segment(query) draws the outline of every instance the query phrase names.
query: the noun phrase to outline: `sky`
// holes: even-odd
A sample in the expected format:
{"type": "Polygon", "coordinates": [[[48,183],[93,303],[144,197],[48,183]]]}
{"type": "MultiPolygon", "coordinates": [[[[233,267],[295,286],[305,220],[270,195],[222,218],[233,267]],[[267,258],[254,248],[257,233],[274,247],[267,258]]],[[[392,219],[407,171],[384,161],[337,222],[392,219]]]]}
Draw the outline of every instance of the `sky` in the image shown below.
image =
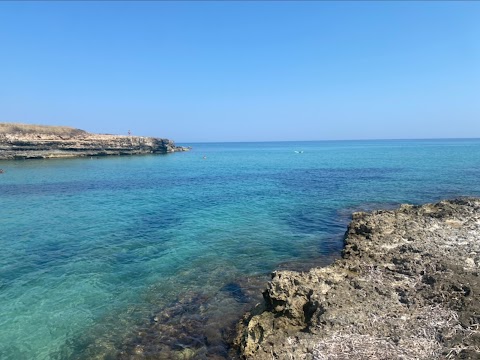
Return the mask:
{"type": "Polygon", "coordinates": [[[262,141],[368,139],[449,138],[480,137],[480,2],[289,2],[285,1],[211,2],[89,2],[14,2],[0,2],[0,122],[13,122],[71,126],[92,132],[151,136],[166,137],[180,143],[222,141],[262,141]]]}

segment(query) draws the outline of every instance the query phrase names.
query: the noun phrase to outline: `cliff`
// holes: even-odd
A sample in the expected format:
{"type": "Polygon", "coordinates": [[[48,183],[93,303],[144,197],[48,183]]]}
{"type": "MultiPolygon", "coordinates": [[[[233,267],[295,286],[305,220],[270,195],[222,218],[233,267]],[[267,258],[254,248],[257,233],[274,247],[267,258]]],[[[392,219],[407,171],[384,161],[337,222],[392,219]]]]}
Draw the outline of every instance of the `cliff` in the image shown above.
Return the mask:
{"type": "Polygon", "coordinates": [[[188,150],[188,148],[177,147],[172,140],[149,137],[94,134],[78,129],[67,127],[0,123],[0,160],[11,159],[58,158],[92,156],[148,154],[162,154],[188,150]]]}
{"type": "Polygon", "coordinates": [[[241,357],[247,359],[389,359],[480,359],[480,199],[460,199],[421,206],[403,205],[395,211],[376,211],[372,213],[355,213],[347,231],[342,258],[326,268],[314,268],[307,272],[279,271],[272,274],[272,278],[263,294],[265,300],[239,322],[235,344],[241,357]]]}

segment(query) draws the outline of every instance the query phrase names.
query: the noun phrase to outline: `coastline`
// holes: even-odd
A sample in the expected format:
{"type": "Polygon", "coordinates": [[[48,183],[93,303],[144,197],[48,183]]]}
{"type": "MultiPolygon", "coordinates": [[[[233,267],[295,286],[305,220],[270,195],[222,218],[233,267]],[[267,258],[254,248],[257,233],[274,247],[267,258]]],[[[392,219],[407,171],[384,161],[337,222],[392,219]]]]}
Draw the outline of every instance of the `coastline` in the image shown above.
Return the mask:
{"type": "Polygon", "coordinates": [[[477,297],[480,292],[480,199],[464,198],[419,206],[403,205],[392,211],[381,210],[370,213],[355,213],[346,233],[342,258],[326,268],[314,268],[306,272],[276,271],[263,294],[264,300],[245,316],[238,325],[234,345],[243,359],[326,359],[349,358],[355,359],[408,358],[428,359],[443,358],[457,358],[472,359],[480,357],[480,302],[477,297]]]}
{"type": "Polygon", "coordinates": [[[171,139],[125,135],[93,134],[82,130],[68,127],[58,126],[28,125],[0,123],[0,160],[38,159],[57,158],[64,158],[124,155],[157,154],[164,154],[191,150],[187,147],[177,146],[171,139]]]}
{"type": "Polygon", "coordinates": [[[189,293],[167,307],[158,311],[132,338],[124,340],[116,356],[121,359],[143,359],[152,354],[174,359],[197,359],[206,357],[217,359],[397,359],[405,358],[430,359],[448,358],[477,359],[480,353],[480,277],[480,198],[462,198],[423,205],[402,205],[393,210],[380,210],[354,213],[345,235],[342,257],[323,267],[318,264],[306,271],[280,270],[274,272],[261,299],[261,291],[267,280],[262,277],[243,278],[224,286],[213,298],[200,293],[189,293]],[[241,321],[235,320],[242,308],[246,312],[241,321]]]}
{"type": "MultiPolygon", "coordinates": [[[[228,359],[233,360],[241,358],[232,345],[236,336],[236,326],[240,318],[262,300],[262,291],[268,283],[268,274],[240,277],[222,285],[216,293],[210,294],[199,291],[187,291],[169,304],[153,312],[150,318],[121,340],[115,353],[100,352],[106,356],[113,356],[118,359],[141,359],[148,358],[149,354],[159,359],[228,359]]],[[[315,266],[325,266],[332,263],[339,256],[334,254],[313,259],[309,262],[290,262],[279,264],[279,268],[291,268],[297,271],[315,266]]]]}
{"type": "MultiPolygon", "coordinates": [[[[185,289],[216,296],[218,290],[224,285],[248,275],[244,269],[249,269],[250,263],[269,264],[253,272],[265,274],[264,284],[256,290],[256,294],[260,296],[267,283],[270,272],[275,269],[279,269],[278,264],[287,261],[286,268],[292,270],[299,270],[295,264],[289,265],[289,259],[302,259],[309,258],[308,254],[321,254],[332,247],[324,246],[326,238],[323,234],[314,236],[324,229],[335,233],[336,242],[335,253],[339,255],[343,247],[343,235],[354,211],[370,211],[387,208],[396,201],[396,208],[403,201],[411,201],[418,204],[428,201],[436,201],[453,193],[478,194],[474,175],[478,173],[475,167],[474,157],[478,159],[474,151],[468,151],[472,157],[463,156],[463,150],[450,157],[451,161],[439,162],[443,170],[440,172],[428,166],[430,156],[424,156],[425,162],[411,162],[412,167],[396,171],[384,171],[386,165],[378,164],[378,172],[371,164],[362,162],[358,165],[354,157],[351,162],[346,162],[352,170],[340,174],[336,171],[312,171],[315,167],[315,161],[308,162],[308,170],[301,172],[293,173],[281,167],[289,157],[294,159],[293,165],[299,161],[306,162],[318,156],[336,161],[331,152],[324,151],[320,146],[316,156],[307,152],[303,158],[296,157],[287,151],[281,156],[271,156],[279,152],[278,149],[269,153],[269,156],[255,156],[254,162],[249,151],[239,152],[237,147],[230,153],[234,156],[227,157],[229,166],[225,168],[218,168],[221,158],[228,148],[214,149],[205,146],[209,161],[199,161],[197,156],[165,157],[146,156],[134,157],[129,157],[127,162],[132,164],[137,168],[146,167],[147,172],[130,171],[126,173],[121,172],[118,177],[118,164],[123,164],[127,159],[107,157],[101,161],[88,161],[89,172],[82,171],[84,160],[74,161],[65,160],[53,161],[12,161],[12,167],[17,167],[23,171],[9,171],[8,176],[1,179],[6,182],[2,188],[6,197],[7,202],[4,207],[4,218],[8,219],[10,214],[18,214],[17,218],[12,222],[15,226],[8,237],[15,236],[15,227],[18,228],[20,221],[24,221],[28,229],[41,229],[36,231],[37,235],[43,235],[43,226],[47,235],[46,226],[37,224],[47,224],[50,218],[32,210],[36,208],[42,209],[52,203],[48,199],[54,199],[63,207],[52,206],[48,213],[53,215],[57,218],[63,219],[61,211],[55,212],[55,208],[61,208],[75,204],[75,208],[85,214],[87,209],[75,203],[70,203],[71,199],[89,199],[85,203],[99,204],[106,198],[100,190],[106,189],[105,195],[110,196],[112,206],[108,206],[112,211],[103,217],[103,221],[94,221],[98,218],[102,218],[102,213],[90,212],[87,221],[84,217],[82,222],[74,226],[69,226],[70,221],[65,221],[56,226],[52,226],[51,236],[55,237],[55,233],[70,231],[80,225],[92,223],[97,225],[100,230],[109,229],[111,233],[121,230],[121,223],[131,217],[133,226],[126,227],[115,239],[115,244],[129,238],[135,239],[138,235],[143,235],[143,229],[166,229],[170,228],[178,229],[179,234],[184,234],[181,229],[192,231],[193,227],[187,227],[189,219],[203,219],[211,226],[217,224],[219,214],[231,214],[233,219],[232,224],[239,223],[245,216],[252,221],[257,221],[262,225],[255,231],[247,227],[243,232],[231,232],[232,225],[226,226],[224,230],[218,237],[219,241],[216,249],[219,256],[230,250],[224,246],[232,244],[225,235],[232,234],[232,240],[243,239],[244,246],[239,251],[235,249],[228,258],[235,259],[244,252],[249,252],[251,262],[239,262],[238,273],[233,277],[229,276],[227,282],[222,282],[220,276],[210,277],[209,269],[214,266],[201,265],[214,258],[206,253],[204,247],[201,253],[195,252],[197,260],[185,270],[189,270],[180,274],[183,278],[194,272],[206,274],[197,277],[202,286],[206,283],[208,287],[205,292],[195,286],[183,287],[185,289]],[[229,194],[237,194],[250,200],[245,209],[249,209],[248,213],[243,211],[229,212],[230,208],[223,205],[228,205],[231,200],[233,205],[241,196],[225,198],[225,202],[216,207],[202,208],[212,197],[203,189],[210,188],[218,182],[223,183],[225,178],[229,179],[231,174],[244,175],[239,179],[247,185],[243,191],[237,191],[239,187],[236,181],[229,185],[235,185],[235,190],[228,186],[229,194]],[[249,180],[259,165],[272,162],[272,169],[282,169],[282,173],[272,175],[268,174],[267,179],[275,179],[275,187],[265,189],[262,184],[260,195],[269,197],[268,206],[256,196],[249,197],[252,190],[251,184],[257,182],[245,182],[244,178],[249,180]],[[188,196],[170,196],[170,191],[163,184],[175,180],[172,190],[177,189],[180,184],[182,189],[187,190],[188,196]],[[58,185],[57,176],[44,177],[57,168],[66,168],[68,177],[59,173],[59,180],[81,180],[58,185]],[[268,209],[265,215],[274,216],[275,221],[284,226],[280,237],[274,235],[279,231],[271,222],[256,209],[268,209]],[[263,260],[269,260],[264,249],[277,249],[283,251],[278,259],[269,263],[263,260]],[[201,212],[191,211],[191,207],[185,208],[189,203],[189,199],[200,199],[198,208],[201,212]],[[236,172],[240,163],[249,164],[249,172],[245,174],[236,172]],[[163,179],[154,183],[147,177],[141,177],[148,174],[156,174],[154,179],[163,179]],[[30,216],[19,216],[25,212],[39,215],[33,222],[30,216]],[[215,169],[215,173],[205,179],[205,169],[215,169]],[[144,201],[153,205],[148,208],[149,212],[145,212],[145,208],[141,206],[144,201]],[[311,240],[304,245],[295,240],[306,238],[311,240]],[[388,184],[395,184],[398,192],[392,192],[388,184]],[[422,179],[421,182],[409,183],[406,179],[422,179]],[[142,201],[129,202],[124,200],[134,197],[142,201]],[[251,251],[259,243],[263,244],[258,251],[251,251]],[[462,157],[466,162],[459,162],[457,168],[455,161],[462,157]],[[179,203],[169,200],[174,198],[184,200],[179,203]],[[126,211],[124,204],[131,207],[133,211],[126,211]],[[116,196],[112,196],[110,188],[115,189],[116,196]],[[338,203],[331,204],[332,199],[339,199],[338,203]],[[112,228],[104,228],[105,224],[112,224],[112,228]],[[291,237],[292,231],[301,236],[291,237]],[[163,206],[167,198],[170,206],[163,206]],[[287,191],[294,196],[285,197],[287,191]],[[280,201],[272,201],[281,195],[280,201]],[[335,181],[330,181],[335,174],[335,181]],[[369,202],[365,202],[366,199],[373,199],[369,202]],[[256,159],[264,159],[263,163],[256,159]],[[45,185],[40,182],[44,178],[45,185]],[[250,158],[250,163],[244,160],[250,158]],[[179,165],[185,161],[185,166],[179,165]],[[122,210],[122,214],[115,210],[122,210]],[[118,221],[111,221],[112,217],[118,221]],[[157,166],[164,163],[166,166],[157,166]],[[355,173],[356,177],[349,175],[355,173]],[[447,188],[452,192],[443,190],[447,188]],[[217,216],[204,216],[208,214],[217,216]],[[307,196],[302,195],[307,191],[307,196]],[[105,170],[107,176],[103,175],[105,170]],[[177,218],[181,214],[181,219],[177,218]]],[[[204,324],[204,316],[200,317],[193,311],[197,303],[195,299],[189,303],[187,298],[183,301],[182,289],[178,286],[170,293],[174,294],[165,301],[156,301],[163,298],[163,292],[171,288],[161,288],[165,282],[155,280],[155,284],[151,290],[143,291],[134,290],[144,282],[145,277],[141,276],[141,272],[135,271],[132,277],[115,284],[115,289],[122,289],[122,293],[126,294],[130,291],[135,291],[143,297],[148,296],[152,303],[145,304],[139,296],[128,296],[134,300],[128,302],[142,307],[142,315],[126,321],[127,317],[125,309],[129,309],[128,305],[114,310],[109,301],[105,301],[103,306],[109,306],[107,316],[95,320],[94,326],[82,328],[71,334],[83,341],[63,345],[64,349],[80,354],[94,354],[90,350],[94,344],[102,343],[113,351],[123,347],[113,345],[130,333],[135,332],[137,328],[134,324],[150,324],[153,315],[157,314],[170,305],[177,297],[185,306],[182,308],[192,309],[192,318],[200,318],[199,325],[204,324]],[[105,324],[122,330],[101,333],[105,324]],[[118,314],[123,319],[119,321],[115,321],[118,314]],[[88,339],[84,334],[92,334],[88,339]],[[103,340],[97,342],[98,337],[103,340]]],[[[117,252],[112,259],[118,266],[111,274],[110,279],[116,279],[118,270],[132,270],[146,263],[143,256],[138,257],[138,265],[131,266],[126,260],[131,259],[130,253],[125,254],[117,252]]],[[[157,259],[163,257],[159,250],[164,249],[161,245],[148,252],[149,257],[157,259]]],[[[97,232],[91,237],[97,239],[99,245],[108,245],[107,238],[102,240],[102,233],[97,232]]],[[[38,247],[34,247],[33,256],[41,255],[41,258],[49,259],[49,252],[38,252],[38,247]]],[[[77,296],[87,295],[91,293],[96,294],[94,289],[80,288],[77,296]]],[[[76,248],[76,243],[61,242],[62,249],[68,250],[76,248]]],[[[164,231],[152,233],[156,236],[148,236],[146,240],[153,241],[161,237],[164,231]]],[[[223,268],[225,261],[219,262],[219,266],[214,267],[224,273],[229,269],[228,265],[223,268]]],[[[222,318],[226,318],[225,311],[230,312],[230,307],[226,307],[221,304],[222,318]]],[[[162,277],[162,266],[155,268],[156,278],[162,277]]],[[[70,319],[71,324],[76,321],[75,314],[68,314],[65,318],[70,319]]],[[[175,237],[168,237],[175,249],[181,250],[175,243],[175,237]]],[[[193,255],[193,251],[180,253],[184,259],[189,259],[188,254],[193,255]]],[[[265,176],[255,176],[259,185],[264,182],[265,176]]],[[[420,152],[416,148],[401,158],[406,159],[414,152],[420,152]]],[[[122,247],[129,249],[131,242],[121,242],[122,247]]],[[[387,151],[383,152],[385,159],[391,159],[391,153],[387,151]]],[[[179,277],[173,278],[171,284],[180,284],[179,277]]],[[[372,154],[367,152],[364,158],[375,159],[372,154]]],[[[226,291],[234,292],[231,286],[221,293],[227,295],[226,291]]],[[[82,241],[82,231],[78,231],[78,239],[82,241]]],[[[35,304],[29,304],[28,309],[36,309],[35,304]]],[[[237,314],[236,320],[240,319],[244,311],[237,314]]],[[[3,344],[16,343],[7,339],[3,344]]],[[[16,262],[24,264],[26,262],[20,258],[16,262]]],[[[224,192],[217,192],[216,197],[222,196],[224,192]]],[[[17,298],[15,293],[8,298],[17,298]]],[[[246,311],[252,308],[256,304],[252,304],[246,311]]],[[[198,349],[197,345],[188,348],[198,349]]],[[[204,150],[200,149],[198,153],[202,154],[204,150]]],[[[343,151],[334,151],[340,155],[343,151]]],[[[152,325],[153,335],[156,329],[152,325]]],[[[243,208],[233,207],[238,211],[243,208]]],[[[233,302],[230,295],[228,302],[233,302]]],[[[23,339],[20,334],[16,339],[23,339]]],[[[63,293],[56,298],[64,297],[63,293]]],[[[193,330],[192,334],[200,334],[193,330]]],[[[103,274],[110,275],[106,270],[103,274]]],[[[196,225],[195,220],[190,225],[196,225]]],[[[210,239],[216,241],[216,236],[210,239]]],[[[209,246],[215,243],[209,241],[209,246]]],[[[179,344],[174,344],[178,350],[179,344]]],[[[225,189],[222,185],[219,190],[225,189]]],[[[185,320],[190,321],[186,315],[185,320]]],[[[44,241],[49,241],[45,236],[44,241]]],[[[72,286],[72,291],[77,288],[72,286]]],[[[140,359],[142,354],[137,354],[140,359]]],[[[107,206],[101,208],[107,210],[107,206]]],[[[256,153],[261,152],[255,149],[256,153]]]]}

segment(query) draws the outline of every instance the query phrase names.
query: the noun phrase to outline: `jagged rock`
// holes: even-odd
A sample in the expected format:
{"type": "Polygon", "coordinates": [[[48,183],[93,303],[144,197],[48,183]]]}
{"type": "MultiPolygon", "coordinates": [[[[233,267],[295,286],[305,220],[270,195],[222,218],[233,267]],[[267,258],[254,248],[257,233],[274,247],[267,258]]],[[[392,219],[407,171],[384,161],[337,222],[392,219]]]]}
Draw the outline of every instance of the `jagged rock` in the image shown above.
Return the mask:
{"type": "Polygon", "coordinates": [[[480,199],[459,199],[421,206],[404,205],[394,211],[377,211],[370,213],[355,213],[346,234],[342,259],[325,268],[314,268],[307,272],[281,271],[274,272],[266,290],[263,294],[265,301],[244,317],[237,327],[237,337],[234,344],[244,359],[429,359],[448,358],[479,359],[480,353],[480,199]]]}
{"type": "Polygon", "coordinates": [[[34,159],[80,157],[90,156],[125,155],[148,154],[162,154],[180,151],[186,151],[191,149],[186,147],[177,147],[173,141],[159,138],[136,136],[97,134],[88,133],[82,130],[66,127],[0,123],[0,160],[13,159],[34,159]]]}

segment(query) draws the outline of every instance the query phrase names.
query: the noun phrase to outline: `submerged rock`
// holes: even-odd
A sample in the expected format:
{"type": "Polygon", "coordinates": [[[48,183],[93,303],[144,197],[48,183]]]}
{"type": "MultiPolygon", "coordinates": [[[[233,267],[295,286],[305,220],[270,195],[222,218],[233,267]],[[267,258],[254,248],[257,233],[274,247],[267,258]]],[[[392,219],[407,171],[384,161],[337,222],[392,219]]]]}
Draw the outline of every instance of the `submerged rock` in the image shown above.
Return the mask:
{"type": "Polygon", "coordinates": [[[264,276],[240,278],[226,284],[215,293],[208,294],[191,292],[184,294],[171,304],[161,309],[152,316],[150,320],[142,326],[137,328],[135,334],[124,339],[115,353],[109,354],[111,358],[122,360],[131,359],[230,359],[237,357],[231,351],[229,344],[233,341],[235,333],[235,324],[243,313],[261,300],[260,289],[264,287],[267,280],[264,276]]]}
{"type": "Polygon", "coordinates": [[[234,344],[244,359],[429,359],[448,358],[479,359],[480,352],[480,199],[459,199],[420,206],[402,205],[398,210],[355,213],[346,233],[342,258],[326,268],[314,268],[306,272],[280,271],[272,273],[272,278],[263,294],[264,301],[244,317],[237,327],[237,335],[234,344]]]}
{"type": "Polygon", "coordinates": [[[0,123],[0,160],[17,159],[34,159],[80,157],[93,156],[122,155],[151,154],[162,154],[180,151],[187,151],[191,148],[176,146],[174,142],[168,139],[148,137],[123,135],[92,134],[81,130],[68,127],[0,123]]]}

